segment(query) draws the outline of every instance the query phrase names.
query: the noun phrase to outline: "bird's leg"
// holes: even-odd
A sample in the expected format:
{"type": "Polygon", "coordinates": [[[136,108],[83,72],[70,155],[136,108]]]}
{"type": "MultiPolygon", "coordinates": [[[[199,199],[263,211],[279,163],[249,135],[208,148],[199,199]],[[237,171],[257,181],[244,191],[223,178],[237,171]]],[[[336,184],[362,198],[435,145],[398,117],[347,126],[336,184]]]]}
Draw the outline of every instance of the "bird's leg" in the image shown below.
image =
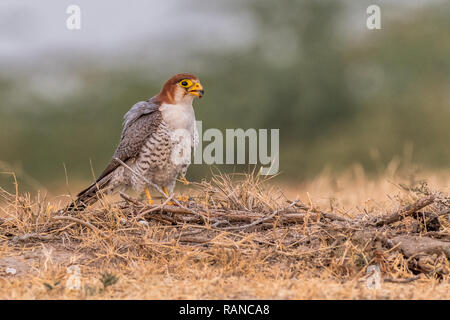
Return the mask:
{"type": "Polygon", "coordinates": [[[154,204],[154,202],[151,196],[150,192],[148,188],[146,188],[145,191],[149,204],[152,205],[154,204]]]}
{"type": "MultiPolygon", "coordinates": [[[[179,179],[184,185],[188,185],[191,183],[186,179],[185,174],[185,172],[181,174],[179,179]]],[[[189,197],[187,196],[183,196],[178,198],[179,201],[187,202],[189,201],[189,197]]]]}
{"type": "MultiPolygon", "coordinates": [[[[186,179],[185,175],[181,175],[181,178],[179,179],[184,185],[188,185],[191,183],[186,179]]],[[[183,196],[178,198],[179,201],[187,202],[189,201],[189,197],[187,196],[183,196]]]]}

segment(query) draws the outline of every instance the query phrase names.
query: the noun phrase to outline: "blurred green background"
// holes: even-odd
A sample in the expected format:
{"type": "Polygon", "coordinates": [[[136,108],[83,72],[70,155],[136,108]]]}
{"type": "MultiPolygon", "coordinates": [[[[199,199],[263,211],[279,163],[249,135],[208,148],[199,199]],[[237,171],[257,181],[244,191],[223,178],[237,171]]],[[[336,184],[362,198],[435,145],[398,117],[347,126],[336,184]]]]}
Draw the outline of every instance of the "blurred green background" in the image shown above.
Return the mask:
{"type": "MultiPolygon", "coordinates": [[[[122,116],[135,102],[149,98],[158,92],[163,82],[176,72],[193,72],[200,78],[206,90],[205,98],[195,102],[196,118],[202,120],[204,128],[280,128],[280,179],[300,181],[313,177],[326,167],[337,172],[355,163],[361,163],[368,172],[380,172],[393,158],[409,152],[415,162],[426,168],[448,168],[450,161],[450,1],[419,1],[412,5],[406,1],[291,1],[223,1],[212,4],[202,1],[172,1],[171,7],[157,16],[162,20],[167,19],[173,36],[166,36],[164,28],[146,37],[144,25],[141,29],[124,1],[118,11],[96,11],[98,15],[107,14],[111,20],[132,21],[142,36],[135,42],[124,36],[117,52],[113,47],[94,52],[87,49],[53,49],[50,45],[30,59],[27,55],[14,54],[0,62],[0,172],[16,171],[23,191],[47,188],[52,191],[64,190],[66,184],[65,165],[70,183],[81,184],[92,180],[91,165],[97,174],[104,168],[111,156],[120,136],[122,116]],[[368,30],[366,26],[368,4],[378,4],[381,8],[382,30],[368,30]],[[215,30],[230,30],[227,39],[216,35],[215,30]],[[216,27],[214,17],[229,17],[216,27]],[[178,7],[174,18],[169,9],[178,7]],[[158,41],[153,39],[153,34],[158,34],[158,41]]],[[[81,6],[84,31],[62,31],[66,42],[77,32],[77,41],[100,24],[83,1],[81,6]]],[[[187,178],[197,180],[210,174],[210,168],[205,165],[192,165],[187,178]]],[[[57,6],[62,12],[56,22],[64,28],[65,8],[68,4],[49,1],[47,6],[57,6]]],[[[12,177],[4,173],[0,177],[0,186],[12,189],[12,177]]],[[[218,165],[221,170],[247,170],[246,166],[235,168],[218,165]]],[[[7,36],[8,25],[3,24],[2,38],[7,36]]],[[[8,16],[11,12],[3,5],[2,16],[8,16]]],[[[19,16],[26,4],[13,11],[19,16]]],[[[44,33],[35,33],[32,37],[45,37],[44,33]]],[[[8,39],[16,39],[12,29],[8,39]]],[[[95,42],[85,45],[95,48],[95,42]]]]}

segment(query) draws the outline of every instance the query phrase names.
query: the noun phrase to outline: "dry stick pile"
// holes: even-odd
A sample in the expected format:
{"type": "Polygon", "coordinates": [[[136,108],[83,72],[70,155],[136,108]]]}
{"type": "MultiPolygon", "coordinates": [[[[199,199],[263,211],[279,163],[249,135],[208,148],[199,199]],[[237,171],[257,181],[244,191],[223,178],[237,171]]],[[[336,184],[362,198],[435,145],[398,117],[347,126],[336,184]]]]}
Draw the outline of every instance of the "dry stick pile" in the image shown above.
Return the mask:
{"type": "MultiPolygon", "coordinates": [[[[144,206],[122,194],[126,203],[123,207],[130,211],[132,215],[173,225],[182,226],[184,230],[194,229],[199,226],[208,226],[196,231],[185,231],[178,234],[178,241],[187,244],[210,243],[219,232],[239,231],[243,233],[260,232],[269,229],[282,229],[292,225],[302,225],[306,231],[302,234],[311,235],[300,241],[293,241],[298,246],[303,245],[306,250],[299,255],[327,250],[330,255],[340,254],[338,248],[344,243],[359,247],[362,255],[367,254],[371,259],[364,257],[366,264],[371,263],[381,264],[387,272],[389,268],[388,252],[397,252],[403,255],[410,270],[414,273],[432,274],[441,277],[449,274],[450,242],[450,233],[441,229],[440,218],[449,219],[450,213],[450,199],[442,194],[425,191],[425,195],[414,202],[404,206],[395,212],[378,216],[358,216],[352,219],[332,212],[325,212],[295,201],[287,201],[288,205],[270,212],[257,210],[235,210],[228,208],[219,208],[213,201],[209,201],[209,205],[201,205],[196,201],[191,201],[184,207],[166,205],[144,206]],[[319,239],[329,245],[324,248],[316,247],[312,238],[319,239]],[[408,227],[401,223],[407,218],[411,219],[408,227]],[[431,211],[419,212],[426,207],[433,207],[431,211]]],[[[407,279],[388,279],[386,281],[404,283],[418,279],[418,275],[407,279]]],[[[281,245],[268,241],[259,241],[262,245],[271,244],[280,249],[281,245]]],[[[348,245],[339,260],[344,261],[348,245]]],[[[228,196],[227,203],[233,202],[228,196]]],[[[210,189],[212,185],[208,185],[206,189],[210,189]]],[[[285,250],[286,255],[290,250],[285,250]]]]}
{"type": "Polygon", "coordinates": [[[294,201],[273,199],[274,191],[263,189],[257,178],[250,176],[239,182],[234,181],[228,176],[214,176],[212,183],[194,183],[202,195],[171,206],[168,198],[160,205],[147,205],[121,193],[123,201],[112,204],[105,203],[100,209],[89,208],[84,212],[68,213],[64,215],[46,214],[42,204],[38,204],[39,212],[32,211],[31,199],[9,195],[11,204],[17,215],[16,219],[0,220],[0,235],[14,243],[70,239],[82,242],[88,229],[99,237],[99,243],[105,240],[142,257],[142,251],[153,247],[164,248],[193,248],[199,252],[214,248],[226,247],[247,254],[262,252],[267,255],[266,260],[281,259],[286,262],[328,271],[338,277],[361,276],[369,265],[379,265],[383,273],[392,276],[385,281],[404,283],[416,280],[420,274],[448,280],[450,251],[449,217],[450,213],[450,198],[440,193],[422,189],[410,193],[416,200],[389,214],[358,214],[353,218],[337,213],[321,211],[313,206],[294,201]],[[158,233],[162,227],[172,231],[158,233]]]}

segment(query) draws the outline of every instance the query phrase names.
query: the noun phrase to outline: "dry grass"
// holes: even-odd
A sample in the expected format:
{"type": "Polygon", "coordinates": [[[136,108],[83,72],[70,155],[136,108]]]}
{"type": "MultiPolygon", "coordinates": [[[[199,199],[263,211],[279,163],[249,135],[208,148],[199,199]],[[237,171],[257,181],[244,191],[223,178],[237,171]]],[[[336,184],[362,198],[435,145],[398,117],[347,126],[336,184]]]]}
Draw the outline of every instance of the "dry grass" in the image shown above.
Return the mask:
{"type": "Polygon", "coordinates": [[[38,195],[33,198],[26,194],[12,194],[0,189],[0,298],[53,299],[69,298],[94,299],[312,299],[450,299],[449,269],[450,235],[448,186],[450,173],[408,174],[395,175],[388,170],[376,179],[367,178],[362,169],[356,167],[337,178],[325,173],[307,184],[278,186],[271,181],[263,181],[257,175],[214,176],[212,181],[192,184],[187,190],[191,198],[180,206],[149,206],[124,198],[106,198],[83,212],[59,214],[55,209],[63,206],[38,195]],[[379,265],[381,272],[381,287],[373,290],[367,287],[367,268],[371,265],[379,265]],[[68,266],[79,266],[81,290],[70,290],[69,282],[75,271],[68,266]],[[16,274],[6,273],[7,267],[15,269],[16,274]]]}

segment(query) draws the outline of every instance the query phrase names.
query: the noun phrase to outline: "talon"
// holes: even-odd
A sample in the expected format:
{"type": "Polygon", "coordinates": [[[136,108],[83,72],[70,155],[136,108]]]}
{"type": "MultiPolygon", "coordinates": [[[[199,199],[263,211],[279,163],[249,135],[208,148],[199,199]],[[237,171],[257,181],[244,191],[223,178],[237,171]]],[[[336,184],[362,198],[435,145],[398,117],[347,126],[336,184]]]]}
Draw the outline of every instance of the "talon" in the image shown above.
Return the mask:
{"type": "MultiPolygon", "coordinates": [[[[189,201],[189,197],[187,196],[181,196],[176,198],[176,200],[179,202],[185,202],[185,203],[189,201]]],[[[166,204],[169,205],[174,206],[179,205],[174,201],[170,201],[166,204]]]]}
{"type": "Polygon", "coordinates": [[[179,179],[184,185],[188,185],[191,183],[185,178],[187,177],[183,176],[179,179]]]}

